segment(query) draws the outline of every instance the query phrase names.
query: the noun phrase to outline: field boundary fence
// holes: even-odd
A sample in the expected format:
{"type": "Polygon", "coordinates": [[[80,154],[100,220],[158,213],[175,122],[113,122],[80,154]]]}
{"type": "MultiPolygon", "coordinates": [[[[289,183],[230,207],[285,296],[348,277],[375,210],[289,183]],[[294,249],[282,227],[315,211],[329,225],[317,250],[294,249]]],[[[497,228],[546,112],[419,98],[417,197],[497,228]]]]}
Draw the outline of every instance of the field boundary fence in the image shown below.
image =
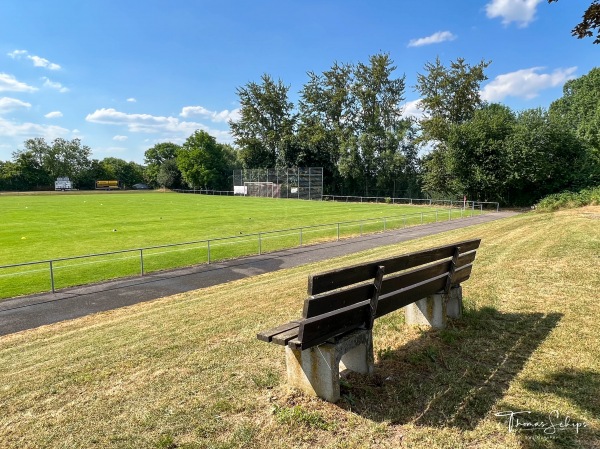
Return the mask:
{"type": "Polygon", "coordinates": [[[466,209],[471,208],[482,208],[488,210],[492,210],[499,211],[499,202],[459,200],[411,198],[379,197],[381,196],[352,196],[330,195],[323,195],[323,201],[374,203],[403,204],[404,205],[419,205],[457,207],[462,207],[466,209]]]}
{"type": "Polygon", "coordinates": [[[401,229],[413,226],[471,217],[491,211],[484,209],[481,203],[469,204],[469,207],[455,207],[456,202],[445,208],[413,213],[305,226],[223,237],[121,250],[14,264],[0,265],[0,286],[3,278],[35,274],[42,285],[35,291],[15,291],[7,297],[0,292],[0,298],[51,291],[54,294],[58,289],[134,276],[143,276],[153,272],[202,264],[208,264],[218,261],[260,254],[312,244],[375,233],[401,229]],[[57,288],[57,271],[87,270],[83,278],[79,278],[75,281],[63,281],[57,288]],[[114,264],[127,264],[127,270],[114,269],[114,264]],[[109,264],[113,271],[98,268],[100,263],[109,264]],[[28,271],[18,271],[24,267],[41,267],[28,271]]]}

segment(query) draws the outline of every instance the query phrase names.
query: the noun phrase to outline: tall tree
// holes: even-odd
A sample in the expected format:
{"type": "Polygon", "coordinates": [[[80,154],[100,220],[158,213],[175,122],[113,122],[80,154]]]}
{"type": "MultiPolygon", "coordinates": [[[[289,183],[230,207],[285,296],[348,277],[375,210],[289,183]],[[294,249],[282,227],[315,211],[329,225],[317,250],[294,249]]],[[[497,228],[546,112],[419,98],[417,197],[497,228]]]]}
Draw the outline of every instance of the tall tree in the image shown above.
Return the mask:
{"type": "Polygon", "coordinates": [[[417,84],[415,88],[421,95],[421,107],[424,111],[424,116],[419,122],[421,132],[420,141],[428,143],[432,148],[431,153],[425,156],[423,160],[424,174],[424,189],[433,195],[451,196],[461,194],[461,186],[452,169],[452,157],[448,153],[448,141],[452,128],[472,119],[476,111],[482,107],[484,103],[479,95],[481,83],[488,78],[484,72],[491,62],[482,60],[476,65],[469,64],[462,58],[452,61],[449,67],[444,67],[438,56],[434,63],[426,63],[425,68],[426,73],[417,75],[417,84]]]}
{"type": "Polygon", "coordinates": [[[559,122],[572,129],[576,137],[585,144],[587,162],[582,169],[581,186],[600,184],[600,68],[596,67],[586,74],[576,79],[567,81],[563,87],[563,96],[551,104],[549,111],[552,120],[559,122]]]}
{"type": "Polygon", "coordinates": [[[242,150],[241,155],[245,166],[252,168],[264,168],[287,165],[287,153],[293,151],[294,139],[294,129],[296,117],[293,111],[293,104],[288,99],[289,86],[285,86],[281,80],[275,82],[270,75],[264,74],[261,78],[261,83],[250,82],[245,86],[237,89],[241,107],[239,120],[229,122],[230,128],[236,144],[242,150]]]}
{"type": "Polygon", "coordinates": [[[341,187],[341,181],[338,166],[341,145],[353,135],[352,126],[356,112],[356,103],[351,91],[354,73],[354,66],[347,64],[336,63],[321,75],[312,72],[308,73],[309,79],[300,93],[298,135],[303,151],[302,157],[298,158],[297,166],[319,166],[324,168],[324,173],[326,181],[325,190],[333,193],[338,192],[341,187]]]}
{"type": "Polygon", "coordinates": [[[394,78],[394,73],[397,68],[388,54],[377,54],[369,57],[369,64],[359,63],[355,69],[354,82],[352,86],[352,93],[356,100],[356,114],[353,127],[358,134],[359,153],[361,161],[362,175],[365,187],[365,194],[369,196],[369,190],[377,180],[385,179],[398,164],[388,165],[383,161],[402,159],[403,155],[399,152],[401,140],[409,127],[407,120],[402,117],[401,105],[404,100],[405,77],[394,78]]]}
{"type": "Polygon", "coordinates": [[[426,74],[417,74],[417,84],[415,88],[421,95],[420,105],[424,112],[424,116],[420,122],[424,141],[445,142],[451,125],[462,123],[472,118],[476,110],[482,106],[483,102],[479,93],[481,83],[488,78],[484,72],[491,62],[483,60],[475,65],[470,65],[462,58],[450,62],[450,67],[445,67],[437,56],[434,63],[426,63],[425,68],[426,74]]]}
{"type": "Polygon", "coordinates": [[[185,142],[177,154],[177,165],[182,174],[184,180],[189,187],[195,188],[214,189],[218,190],[232,188],[228,184],[228,173],[230,168],[228,164],[229,157],[227,153],[228,150],[205,131],[195,131],[185,142]]]}
{"type": "Polygon", "coordinates": [[[143,167],[140,165],[132,161],[128,162],[122,159],[113,157],[104,158],[100,163],[105,171],[106,176],[112,179],[120,181],[124,187],[129,188],[137,183],[143,182],[143,167]]]}
{"type": "Polygon", "coordinates": [[[177,170],[176,157],[177,151],[181,148],[177,144],[169,142],[164,142],[157,144],[145,151],[144,155],[146,167],[144,171],[144,179],[150,184],[154,186],[178,187],[178,182],[181,178],[181,174],[172,171],[177,170]],[[163,170],[163,175],[161,179],[163,182],[172,176],[172,184],[167,186],[158,180],[162,165],[169,162],[168,167],[163,170]],[[171,174],[166,179],[164,176],[167,172],[171,174]]]}

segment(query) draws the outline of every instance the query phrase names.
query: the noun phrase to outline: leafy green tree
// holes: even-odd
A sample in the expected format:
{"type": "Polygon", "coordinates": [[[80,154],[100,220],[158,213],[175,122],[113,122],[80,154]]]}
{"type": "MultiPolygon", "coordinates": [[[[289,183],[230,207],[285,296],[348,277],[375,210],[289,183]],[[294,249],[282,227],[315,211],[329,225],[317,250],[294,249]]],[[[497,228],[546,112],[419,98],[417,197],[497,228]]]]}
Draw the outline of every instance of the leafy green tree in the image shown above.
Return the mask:
{"type": "Polygon", "coordinates": [[[506,142],[512,135],[516,120],[514,113],[506,106],[498,104],[492,104],[475,111],[472,119],[451,127],[448,138],[447,151],[443,153],[448,159],[446,163],[453,175],[452,177],[454,184],[451,189],[456,192],[466,194],[470,199],[485,200],[502,200],[501,195],[506,189],[506,183],[509,176],[507,159],[506,142]]]}
{"type": "Polygon", "coordinates": [[[460,181],[456,179],[452,166],[452,156],[448,154],[448,141],[452,128],[472,119],[476,111],[482,107],[484,103],[479,95],[481,83],[488,78],[484,72],[491,62],[483,60],[475,65],[467,64],[463,57],[451,62],[449,67],[445,67],[438,57],[434,62],[425,64],[425,74],[417,74],[417,84],[415,88],[421,95],[420,103],[425,115],[419,122],[421,134],[419,138],[419,142],[426,142],[432,147],[431,154],[426,155],[423,159],[422,164],[424,168],[423,179],[423,188],[432,195],[451,196],[460,194],[463,188],[460,181]]]}
{"type": "Polygon", "coordinates": [[[586,150],[586,161],[580,173],[580,188],[600,184],[600,68],[596,67],[587,74],[576,79],[567,81],[563,87],[563,96],[551,104],[549,112],[552,119],[573,130],[575,136],[584,143],[586,150]]]}
{"type": "Polygon", "coordinates": [[[159,186],[171,189],[172,188],[179,188],[181,185],[181,173],[177,165],[177,160],[174,158],[164,161],[160,166],[155,181],[159,186]]]}
{"type": "Polygon", "coordinates": [[[312,72],[308,73],[309,79],[300,93],[299,110],[298,138],[303,149],[303,154],[299,156],[296,165],[301,166],[323,166],[326,183],[325,190],[333,193],[339,191],[341,187],[341,178],[338,166],[342,144],[348,146],[348,141],[354,134],[352,127],[356,113],[355,99],[351,92],[354,74],[354,66],[347,64],[339,64],[336,61],[330,69],[319,75],[312,72]]]}
{"type": "Polygon", "coordinates": [[[102,160],[100,163],[104,170],[107,178],[120,181],[125,188],[131,188],[134,184],[143,182],[144,170],[142,166],[134,162],[128,162],[122,159],[113,157],[109,157],[102,160]]]}
{"type": "Polygon", "coordinates": [[[185,142],[177,153],[177,165],[182,174],[184,180],[188,186],[194,188],[213,189],[217,190],[224,189],[230,189],[231,185],[227,185],[229,168],[228,163],[230,156],[229,151],[224,145],[217,143],[216,139],[204,131],[195,131],[185,142]]]}
{"type": "Polygon", "coordinates": [[[98,180],[114,179],[114,174],[109,174],[106,169],[98,159],[92,159],[88,167],[80,172],[72,179],[76,187],[81,190],[89,189],[90,190],[95,189],[95,182],[98,180]]]}
{"type": "Polygon", "coordinates": [[[53,181],[51,175],[46,171],[36,155],[32,152],[28,151],[21,151],[13,154],[13,164],[7,167],[7,171],[15,190],[41,190],[53,188],[53,181]]]}
{"type": "Polygon", "coordinates": [[[415,88],[421,95],[420,105],[424,112],[424,116],[420,122],[422,133],[422,140],[432,142],[446,142],[451,125],[462,123],[472,118],[476,110],[484,104],[479,93],[481,83],[487,79],[484,71],[491,62],[482,60],[479,64],[473,65],[467,64],[463,58],[459,58],[455,61],[451,61],[449,67],[445,67],[437,56],[434,63],[426,63],[425,68],[426,74],[417,74],[417,84],[415,88]]]}
{"type": "Polygon", "coordinates": [[[586,154],[584,145],[575,135],[571,127],[563,121],[554,119],[546,110],[539,108],[522,111],[518,114],[516,123],[507,144],[507,153],[509,165],[507,171],[508,197],[505,202],[520,205],[533,203],[546,195],[568,189],[578,188],[580,184],[580,178],[586,164],[586,154]]]}
{"type": "Polygon", "coordinates": [[[294,143],[294,129],[296,117],[293,111],[293,104],[288,99],[289,86],[285,86],[281,80],[275,82],[269,75],[265,74],[261,77],[261,83],[250,82],[245,86],[237,89],[241,107],[239,121],[229,121],[230,128],[236,144],[242,150],[241,157],[245,166],[251,168],[267,168],[277,166],[287,166],[288,160],[287,154],[294,143]]]}
{"type": "MultiPolygon", "coordinates": [[[[180,187],[181,173],[173,173],[173,169],[177,170],[176,157],[177,151],[181,148],[177,144],[169,142],[163,142],[155,145],[144,153],[145,158],[144,161],[146,165],[144,173],[144,178],[150,185],[171,187],[175,188],[180,187]],[[172,176],[172,184],[168,186],[158,180],[162,165],[169,161],[175,161],[169,163],[168,167],[163,170],[163,177],[168,171],[172,176]]],[[[165,181],[164,176],[161,181],[165,181]]]]}

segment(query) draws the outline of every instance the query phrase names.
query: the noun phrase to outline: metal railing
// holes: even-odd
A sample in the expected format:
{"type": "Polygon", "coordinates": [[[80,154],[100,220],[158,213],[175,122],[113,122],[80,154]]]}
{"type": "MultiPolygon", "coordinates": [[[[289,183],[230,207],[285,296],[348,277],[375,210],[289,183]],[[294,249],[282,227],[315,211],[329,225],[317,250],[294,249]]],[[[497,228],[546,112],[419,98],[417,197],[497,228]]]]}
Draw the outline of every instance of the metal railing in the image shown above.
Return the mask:
{"type": "Polygon", "coordinates": [[[439,205],[453,207],[461,207],[467,209],[472,208],[476,209],[479,208],[494,209],[497,213],[499,210],[499,202],[475,201],[466,201],[441,199],[405,198],[370,196],[352,196],[330,195],[323,195],[323,201],[352,202],[380,203],[397,204],[420,205],[439,205]]]}
{"type": "MultiPolygon", "coordinates": [[[[48,279],[50,290],[44,289],[35,291],[47,291],[56,292],[55,276],[57,263],[124,254],[132,254],[123,259],[139,258],[138,276],[143,276],[150,272],[205,263],[209,264],[215,261],[256,254],[260,255],[266,252],[302,246],[311,241],[310,234],[322,233],[312,238],[313,242],[334,241],[346,237],[406,228],[411,226],[450,220],[470,217],[484,212],[482,206],[471,205],[469,209],[449,207],[445,209],[391,216],[313,225],[232,236],[161,245],[107,252],[6,265],[0,266],[0,271],[28,266],[47,265],[48,279]],[[148,271],[145,264],[145,254],[153,250],[182,247],[194,245],[198,248],[192,248],[198,255],[202,246],[203,260],[198,257],[189,263],[169,265],[165,267],[148,271]],[[242,251],[228,251],[224,257],[215,257],[214,252],[217,246],[240,242],[244,244],[243,239],[248,246],[254,246],[254,250],[242,251]],[[265,246],[269,239],[278,238],[287,239],[287,243],[274,248],[265,246]]],[[[0,274],[0,280],[12,274],[0,274]]],[[[15,276],[28,273],[18,272],[11,275],[15,276]]],[[[107,261],[89,262],[88,265],[107,261]]],[[[111,278],[127,277],[122,274],[111,278]]],[[[15,296],[27,293],[17,293],[9,296],[15,296]]],[[[76,285],[67,283],[64,287],[76,285]]],[[[0,291],[0,297],[6,297],[0,291]]],[[[110,278],[103,278],[104,282],[110,278]]],[[[176,262],[182,262],[178,258],[176,262]]],[[[164,254],[168,252],[157,253],[164,254]]]]}

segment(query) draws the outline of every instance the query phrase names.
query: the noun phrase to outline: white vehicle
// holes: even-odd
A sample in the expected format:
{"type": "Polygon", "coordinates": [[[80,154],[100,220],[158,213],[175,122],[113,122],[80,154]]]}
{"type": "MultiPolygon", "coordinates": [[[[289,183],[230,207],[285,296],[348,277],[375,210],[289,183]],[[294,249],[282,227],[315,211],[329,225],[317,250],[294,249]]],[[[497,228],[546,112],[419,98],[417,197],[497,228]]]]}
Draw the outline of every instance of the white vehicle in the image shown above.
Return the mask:
{"type": "Polygon", "coordinates": [[[60,191],[73,190],[73,185],[71,180],[67,177],[59,177],[55,182],[55,189],[56,191],[60,191]]]}

